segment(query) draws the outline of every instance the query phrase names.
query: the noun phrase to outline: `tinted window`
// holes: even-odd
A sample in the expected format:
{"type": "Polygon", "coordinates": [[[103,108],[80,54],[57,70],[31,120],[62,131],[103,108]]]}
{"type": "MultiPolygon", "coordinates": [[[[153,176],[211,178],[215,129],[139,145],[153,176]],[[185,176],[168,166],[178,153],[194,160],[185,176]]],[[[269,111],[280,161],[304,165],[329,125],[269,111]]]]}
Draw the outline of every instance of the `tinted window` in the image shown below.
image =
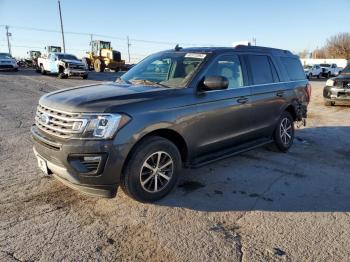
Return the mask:
{"type": "Polygon", "coordinates": [[[295,58],[285,57],[280,57],[281,61],[288,75],[290,80],[294,81],[295,80],[301,80],[305,79],[305,74],[302,68],[300,60],[295,58]]]}
{"type": "Polygon", "coordinates": [[[240,61],[237,55],[226,55],[218,58],[214,63],[210,65],[207,72],[206,71],[206,76],[222,76],[228,79],[229,83],[228,89],[229,88],[233,88],[242,87],[244,84],[242,70],[240,61]]]}
{"type": "Polygon", "coordinates": [[[250,65],[254,85],[255,84],[262,84],[273,83],[274,81],[272,73],[272,71],[268,56],[260,55],[249,55],[248,58],[250,65]]]}

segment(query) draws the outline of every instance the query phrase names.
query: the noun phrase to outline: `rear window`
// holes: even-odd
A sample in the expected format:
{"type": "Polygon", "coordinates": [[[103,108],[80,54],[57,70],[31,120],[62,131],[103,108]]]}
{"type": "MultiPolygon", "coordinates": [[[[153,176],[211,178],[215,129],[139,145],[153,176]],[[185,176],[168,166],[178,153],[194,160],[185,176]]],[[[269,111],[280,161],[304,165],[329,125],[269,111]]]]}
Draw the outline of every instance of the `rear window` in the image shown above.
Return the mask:
{"type": "Polygon", "coordinates": [[[264,84],[271,83],[275,82],[268,56],[260,55],[248,55],[248,58],[250,65],[252,73],[253,81],[254,84],[264,84]]]}
{"type": "Polygon", "coordinates": [[[290,80],[293,81],[297,80],[301,80],[305,79],[305,74],[302,67],[300,60],[295,58],[287,57],[280,57],[281,61],[287,73],[290,80]]]}

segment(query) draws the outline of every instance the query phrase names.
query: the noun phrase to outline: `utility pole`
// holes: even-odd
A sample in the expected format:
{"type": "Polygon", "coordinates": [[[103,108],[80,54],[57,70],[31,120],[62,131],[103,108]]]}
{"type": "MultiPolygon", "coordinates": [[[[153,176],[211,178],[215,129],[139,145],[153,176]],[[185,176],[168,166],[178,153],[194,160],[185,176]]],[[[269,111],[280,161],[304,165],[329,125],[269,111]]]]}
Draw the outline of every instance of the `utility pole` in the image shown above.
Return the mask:
{"type": "Polygon", "coordinates": [[[64,33],[63,26],[62,18],[61,9],[60,0],[58,0],[59,12],[60,17],[61,29],[62,36],[63,48],[64,53],[66,52],[65,45],[64,33]]]}
{"type": "Polygon", "coordinates": [[[130,64],[130,45],[131,47],[129,36],[127,36],[127,42],[128,56],[128,61],[130,64]]]}
{"type": "Polygon", "coordinates": [[[92,46],[93,38],[93,34],[90,34],[90,42],[91,50],[91,54],[93,51],[93,44],[92,46]]]}
{"type": "Polygon", "coordinates": [[[10,40],[10,36],[12,36],[12,34],[8,32],[9,26],[7,25],[5,26],[6,30],[6,34],[8,45],[9,54],[12,55],[11,48],[10,40]]]}

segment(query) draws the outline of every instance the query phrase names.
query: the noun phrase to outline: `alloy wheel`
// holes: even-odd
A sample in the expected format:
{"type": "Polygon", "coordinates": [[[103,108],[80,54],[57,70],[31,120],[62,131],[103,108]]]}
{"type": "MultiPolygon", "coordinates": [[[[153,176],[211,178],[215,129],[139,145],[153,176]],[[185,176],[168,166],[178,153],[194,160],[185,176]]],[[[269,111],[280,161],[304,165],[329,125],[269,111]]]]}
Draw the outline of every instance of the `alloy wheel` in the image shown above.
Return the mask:
{"type": "Polygon", "coordinates": [[[163,151],[159,151],[150,155],[144,162],[141,168],[140,175],[140,182],[143,189],[148,192],[152,193],[156,193],[161,191],[167,186],[171,179],[174,172],[174,162],[170,155],[163,151]]]}
{"type": "Polygon", "coordinates": [[[288,145],[290,142],[292,138],[292,125],[291,121],[287,118],[283,118],[280,125],[280,136],[281,140],[284,145],[288,145]]]}

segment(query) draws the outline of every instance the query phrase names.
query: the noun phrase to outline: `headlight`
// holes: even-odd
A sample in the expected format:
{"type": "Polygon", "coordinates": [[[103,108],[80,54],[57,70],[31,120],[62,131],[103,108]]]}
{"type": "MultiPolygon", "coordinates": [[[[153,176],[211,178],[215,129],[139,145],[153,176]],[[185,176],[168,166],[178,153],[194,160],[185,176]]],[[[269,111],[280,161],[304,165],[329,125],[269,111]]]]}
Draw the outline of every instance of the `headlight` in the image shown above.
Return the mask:
{"type": "Polygon", "coordinates": [[[326,82],[326,86],[334,86],[334,82],[336,82],[332,79],[328,79],[326,82]]]}
{"type": "Polygon", "coordinates": [[[120,114],[103,114],[99,115],[89,114],[84,115],[88,118],[88,122],[86,127],[83,133],[83,138],[90,138],[111,139],[115,135],[116,131],[122,127],[129,122],[131,118],[129,116],[120,114]]]}

